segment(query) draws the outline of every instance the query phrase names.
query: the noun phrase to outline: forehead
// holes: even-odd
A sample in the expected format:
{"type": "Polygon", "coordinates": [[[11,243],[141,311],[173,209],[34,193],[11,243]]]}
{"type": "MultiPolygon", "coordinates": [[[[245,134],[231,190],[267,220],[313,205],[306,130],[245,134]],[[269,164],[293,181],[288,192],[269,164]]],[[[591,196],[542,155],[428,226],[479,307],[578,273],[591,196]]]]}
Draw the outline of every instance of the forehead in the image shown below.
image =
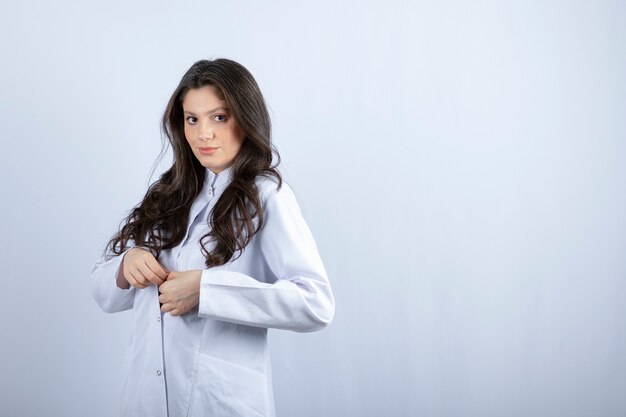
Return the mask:
{"type": "Polygon", "coordinates": [[[199,111],[211,109],[220,106],[226,107],[227,101],[220,99],[217,88],[209,85],[208,85],[198,88],[193,88],[187,91],[183,99],[182,105],[184,110],[197,110],[199,111]]]}

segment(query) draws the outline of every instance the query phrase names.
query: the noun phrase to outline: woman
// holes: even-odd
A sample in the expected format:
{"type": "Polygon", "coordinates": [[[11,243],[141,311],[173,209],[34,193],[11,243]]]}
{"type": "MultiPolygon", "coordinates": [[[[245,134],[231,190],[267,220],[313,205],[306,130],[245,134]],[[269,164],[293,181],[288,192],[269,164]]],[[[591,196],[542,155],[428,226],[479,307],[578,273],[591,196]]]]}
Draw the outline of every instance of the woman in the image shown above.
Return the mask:
{"type": "Polygon", "coordinates": [[[304,332],[316,331],[326,327],[333,320],[335,303],[327,275],[311,233],[301,213],[293,192],[272,163],[273,152],[281,159],[271,143],[271,125],[264,99],[254,78],[242,65],[227,59],[197,61],[185,74],[171,97],[161,123],[173,149],[174,164],[148,190],[142,202],[132,210],[117,234],[110,240],[101,259],[94,266],[91,274],[93,297],[106,313],[133,309],[132,335],[126,360],[122,404],[122,416],[275,416],[267,328],[273,328],[304,332]]]}

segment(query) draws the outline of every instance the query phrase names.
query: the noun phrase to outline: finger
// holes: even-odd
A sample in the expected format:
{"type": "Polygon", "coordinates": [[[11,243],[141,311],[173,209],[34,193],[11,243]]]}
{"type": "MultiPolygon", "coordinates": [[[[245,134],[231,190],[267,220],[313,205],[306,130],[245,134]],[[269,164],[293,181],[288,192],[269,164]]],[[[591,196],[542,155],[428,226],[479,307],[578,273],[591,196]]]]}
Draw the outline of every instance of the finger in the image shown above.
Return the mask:
{"type": "Polygon", "coordinates": [[[158,262],[153,256],[146,258],[146,264],[150,271],[157,276],[160,280],[164,281],[167,277],[169,270],[167,272],[165,267],[158,262]]]}
{"type": "Polygon", "coordinates": [[[133,287],[136,287],[136,280],[129,275],[128,274],[125,278],[129,284],[133,287]]]}
{"type": "Polygon", "coordinates": [[[177,316],[181,315],[181,313],[180,309],[174,309],[169,313],[173,316],[177,316]]]}
{"type": "Polygon", "coordinates": [[[161,306],[161,311],[165,313],[168,312],[172,311],[174,309],[172,303],[166,303],[161,306]]]}
{"type": "Polygon", "coordinates": [[[127,271],[128,276],[127,281],[129,281],[129,284],[137,288],[138,288],[142,289],[147,287],[147,285],[143,284],[138,281],[133,273],[129,271],[127,271]]]}
{"type": "Polygon", "coordinates": [[[147,286],[142,284],[140,284],[135,281],[135,283],[130,285],[136,288],[141,289],[147,288],[147,286]]]}
{"type": "Polygon", "coordinates": [[[144,286],[144,288],[153,284],[148,280],[146,279],[140,269],[136,266],[134,268],[129,271],[132,275],[133,277],[139,284],[144,286]]]}
{"type": "Polygon", "coordinates": [[[152,284],[156,285],[157,287],[161,285],[164,281],[152,271],[148,265],[149,264],[144,264],[138,267],[141,273],[146,280],[152,284]]]}

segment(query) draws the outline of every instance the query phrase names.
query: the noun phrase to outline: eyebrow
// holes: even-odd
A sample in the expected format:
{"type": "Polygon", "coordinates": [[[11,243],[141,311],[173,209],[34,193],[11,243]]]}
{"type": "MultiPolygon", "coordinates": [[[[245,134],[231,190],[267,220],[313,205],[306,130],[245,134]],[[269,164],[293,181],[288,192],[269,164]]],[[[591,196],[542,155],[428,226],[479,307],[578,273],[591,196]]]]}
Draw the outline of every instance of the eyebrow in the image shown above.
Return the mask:
{"type": "MultiPolygon", "coordinates": [[[[227,111],[230,109],[227,107],[219,107],[214,109],[213,109],[207,112],[207,114],[209,114],[215,112],[219,110],[223,110],[227,111]]],[[[195,116],[195,113],[188,111],[184,110],[185,115],[186,114],[189,114],[195,116]]]]}

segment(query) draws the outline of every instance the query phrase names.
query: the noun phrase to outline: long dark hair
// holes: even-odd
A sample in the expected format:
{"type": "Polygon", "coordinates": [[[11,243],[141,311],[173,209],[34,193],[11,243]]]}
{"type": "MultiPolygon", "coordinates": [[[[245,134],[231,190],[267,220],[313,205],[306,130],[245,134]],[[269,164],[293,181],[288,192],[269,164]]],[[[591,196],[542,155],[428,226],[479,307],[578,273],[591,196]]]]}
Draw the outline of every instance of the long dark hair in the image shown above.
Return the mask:
{"type": "Polygon", "coordinates": [[[264,214],[255,180],[260,175],[274,178],[279,189],[282,185],[282,177],[276,168],[280,162],[280,155],[271,142],[271,122],[263,96],[252,74],[242,65],[232,60],[222,58],[213,60],[201,60],[194,63],[184,75],[169,101],[162,118],[162,129],[173,149],[173,165],[160,176],[159,180],[150,185],[143,199],[120,224],[120,229],[105,247],[105,253],[109,250],[118,255],[126,250],[130,238],[139,246],[148,248],[157,259],[162,250],[171,249],[181,242],[186,233],[191,205],[202,189],[207,169],[198,162],[185,137],[182,103],[187,91],[209,85],[214,86],[219,98],[227,102],[235,119],[245,134],[244,141],[232,164],[231,181],[218,200],[211,212],[209,233],[199,239],[207,268],[227,263],[238,252],[237,258],[263,224],[264,214]],[[214,248],[209,252],[203,242],[207,239],[216,241],[214,248]],[[276,163],[272,165],[273,155],[276,155],[276,163]]]}

